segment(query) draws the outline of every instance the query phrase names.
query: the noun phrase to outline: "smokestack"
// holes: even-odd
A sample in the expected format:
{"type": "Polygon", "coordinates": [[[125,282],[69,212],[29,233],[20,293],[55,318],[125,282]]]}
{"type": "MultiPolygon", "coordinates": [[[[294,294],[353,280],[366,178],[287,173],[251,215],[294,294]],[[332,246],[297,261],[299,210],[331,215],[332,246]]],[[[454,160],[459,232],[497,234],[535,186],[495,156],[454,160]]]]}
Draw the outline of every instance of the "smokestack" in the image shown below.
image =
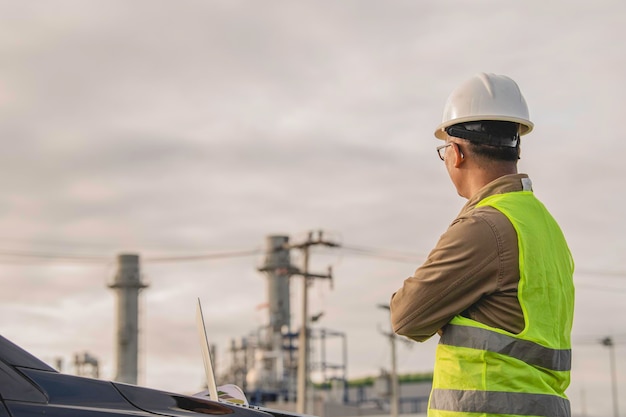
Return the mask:
{"type": "Polygon", "coordinates": [[[266,238],[266,252],[265,263],[260,270],[267,273],[267,289],[269,309],[269,323],[273,333],[280,334],[283,327],[289,328],[291,316],[290,307],[290,284],[289,279],[292,273],[292,267],[290,263],[290,252],[285,246],[289,241],[289,236],[271,235],[266,238]]]}
{"type": "Polygon", "coordinates": [[[117,292],[117,339],[116,344],[117,362],[116,381],[132,384],[137,384],[138,366],[138,297],[140,290],[149,286],[141,282],[139,262],[139,255],[133,254],[119,254],[118,259],[118,270],[113,283],[108,286],[117,292]]]}

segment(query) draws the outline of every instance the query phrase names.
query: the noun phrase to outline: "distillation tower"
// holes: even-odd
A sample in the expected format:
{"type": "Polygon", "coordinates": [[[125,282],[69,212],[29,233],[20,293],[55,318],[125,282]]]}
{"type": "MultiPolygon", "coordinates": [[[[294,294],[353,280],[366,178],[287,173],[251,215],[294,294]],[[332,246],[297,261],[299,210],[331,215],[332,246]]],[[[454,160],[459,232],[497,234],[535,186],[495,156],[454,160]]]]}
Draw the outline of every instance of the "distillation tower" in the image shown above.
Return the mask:
{"type": "MultiPolygon", "coordinates": [[[[238,340],[232,340],[230,349],[231,359],[230,369],[224,379],[241,387],[249,396],[252,403],[295,403],[297,391],[298,357],[298,339],[300,328],[293,330],[292,324],[290,296],[291,288],[290,283],[293,275],[301,274],[301,270],[291,264],[289,236],[271,235],[266,238],[266,254],[263,265],[258,269],[266,275],[268,318],[267,325],[261,327],[249,335],[238,340]]],[[[309,331],[309,338],[318,342],[320,352],[324,355],[327,339],[338,336],[342,338],[345,353],[345,334],[321,329],[317,331],[309,331]]],[[[333,365],[326,362],[323,356],[316,364],[311,364],[311,369],[319,369],[326,378],[328,371],[339,370],[340,379],[345,382],[346,371],[345,366],[346,359],[344,353],[343,364],[333,365]]]]}
{"type": "Polygon", "coordinates": [[[119,254],[118,259],[118,270],[109,288],[115,290],[117,297],[117,322],[116,353],[117,359],[115,380],[121,382],[132,384],[137,384],[138,366],[139,336],[139,291],[148,286],[141,281],[139,262],[139,255],[133,254],[119,254]]]}

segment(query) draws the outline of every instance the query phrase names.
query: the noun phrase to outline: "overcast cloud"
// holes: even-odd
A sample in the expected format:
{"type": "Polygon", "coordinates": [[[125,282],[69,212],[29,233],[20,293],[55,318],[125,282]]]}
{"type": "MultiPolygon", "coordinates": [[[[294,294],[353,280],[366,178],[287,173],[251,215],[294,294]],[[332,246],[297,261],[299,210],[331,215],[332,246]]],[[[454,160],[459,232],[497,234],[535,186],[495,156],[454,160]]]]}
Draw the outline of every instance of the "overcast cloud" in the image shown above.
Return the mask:
{"type": "MultiPolygon", "coordinates": [[[[117,1],[0,1],[0,139],[3,143],[0,206],[0,333],[48,361],[87,350],[101,359],[103,378],[114,378],[114,294],[106,287],[116,273],[115,256],[123,251],[141,254],[143,275],[150,287],[142,293],[142,347],[141,384],[184,393],[201,389],[203,371],[195,330],[193,302],[198,295],[204,302],[209,329],[225,368],[229,343],[266,323],[265,278],[257,271],[266,235],[283,234],[298,242],[312,229],[322,229],[343,244],[411,253],[416,262],[400,262],[326,250],[313,252],[312,267],[321,271],[334,265],[334,288],[321,281],[311,291],[311,310],[326,312],[319,325],[348,333],[350,378],[376,374],[390,362],[387,342],[378,329],[387,327],[387,316],[375,305],[385,302],[418,265],[463,205],[434,151],[437,141],[433,136],[447,96],[461,82],[480,71],[510,75],[521,86],[537,128],[524,140],[520,171],[530,173],[537,194],[563,226],[578,266],[573,382],[569,392],[574,413],[601,416],[611,412],[608,352],[597,340],[611,335],[616,342],[621,397],[626,396],[624,349],[626,326],[624,322],[626,229],[623,216],[626,143],[620,130],[624,94],[626,5],[618,1],[397,1],[117,1]],[[258,256],[207,261],[160,263],[148,261],[153,258],[256,249],[258,256]],[[97,263],[44,261],[35,254],[94,256],[97,263]]],[[[431,371],[436,340],[399,349],[401,373],[431,371]]],[[[300,280],[293,278],[294,324],[298,323],[300,280]]]]}

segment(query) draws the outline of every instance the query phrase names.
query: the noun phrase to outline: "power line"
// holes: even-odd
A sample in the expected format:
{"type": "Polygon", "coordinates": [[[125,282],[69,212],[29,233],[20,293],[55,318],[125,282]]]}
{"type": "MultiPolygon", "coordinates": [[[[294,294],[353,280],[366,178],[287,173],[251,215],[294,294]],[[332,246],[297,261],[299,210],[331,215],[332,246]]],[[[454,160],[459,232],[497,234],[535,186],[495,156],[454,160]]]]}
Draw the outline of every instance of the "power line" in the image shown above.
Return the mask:
{"type": "MultiPolygon", "coordinates": [[[[6,251],[0,251],[0,264],[17,264],[28,265],[44,263],[87,264],[104,264],[116,261],[114,257],[106,256],[84,256],[69,254],[17,251],[6,251]]],[[[144,257],[143,261],[149,263],[165,263],[198,261],[241,257],[257,255],[261,253],[260,249],[201,254],[193,255],[144,257]]]]}
{"type": "Polygon", "coordinates": [[[592,289],[601,291],[616,292],[626,292],[626,288],[619,288],[589,284],[580,284],[576,283],[575,286],[577,288],[581,288],[592,289]]]}
{"type": "MultiPolygon", "coordinates": [[[[31,262],[89,263],[104,263],[113,262],[115,258],[108,256],[84,255],[30,251],[0,250],[0,263],[16,263],[27,264],[31,262]]],[[[222,259],[260,255],[263,251],[259,248],[253,248],[255,249],[188,255],[179,255],[149,256],[141,259],[142,261],[152,263],[162,263],[185,262],[222,259]]],[[[350,246],[337,245],[332,248],[335,250],[339,250],[353,255],[371,257],[403,262],[415,263],[423,261],[424,257],[408,252],[397,251],[370,247],[350,246]]]]}
{"type": "MultiPolygon", "coordinates": [[[[66,253],[59,253],[32,251],[8,250],[0,250],[0,264],[9,264],[28,265],[46,263],[85,264],[103,264],[115,262],[114,257],[97,255],[81,255],[66,253]]],[[[338,250],[348,255],[360,256],[413,264],[422,263],[426,256],[410,252],[370,247],[338,244],[329,250],[338,250]]],[[[253,256],[260,255],[263,251],[259,248],[252,249],[200,254],[164,256],[151,256],[143,258],[144,263],[172,263],[193,262],[253,256]]],[[[626,277],[626,272],[605,270],[583,269],[576,269],[575,274],[590,275],[599,275],[611,277],[626,277]]],[[[580,283],[576,287],[595,289],[603,291],[626,292],[624,288],[609,287],[580,283]]]]}
{"type": "Polygon", "coordinates": [[[572,343],[579,346],[586,345],[586,346],[595,345],[599,345],[609,336],[618,344],[622,344],[626,343],[626,334],[621,333],[619,334],[609,334],[595,335],[573,336],[572,343]]]}
{"type": "Polygon", "coordinates": [[[622,278],[626,277],[626,271],[604,270],[582,269],[576,268],[574,274],[576,275],[580,274],[581,275],[592,276],[590,275],[598,276],[598,275],[610,277],[617,277],[622,278]]]}
{"type": "Polygon", "coordinates": [[[183,262],[198,261],[229,258],[253,256],[262,253],[261,249],[252,249],[243,251],[225,252],[204,254],[192,255],[171,256],[151,257],[147,257],[142,260],[151,263],[183,262]]]}
{"type": "Polygon", "coordinates": [[[400,262],[417,263],[423,262],[425,258],[424,256],[416,255],[415,253],[400,251],[368,247],[339,245],[339,249],[354,255],[372,257],[396,261],[400,262]]]}
{"type": "Polygon", "coordinates": [[[20,260],[24,261],[28,260],[35,261],[66,261],[72,263],[103,263],[111,261],[111,257],[67,254],[39,252],[33,252],[9,250],[0,250],[0,257],[2,264],[6,260],[20,261],[20,260]]]}

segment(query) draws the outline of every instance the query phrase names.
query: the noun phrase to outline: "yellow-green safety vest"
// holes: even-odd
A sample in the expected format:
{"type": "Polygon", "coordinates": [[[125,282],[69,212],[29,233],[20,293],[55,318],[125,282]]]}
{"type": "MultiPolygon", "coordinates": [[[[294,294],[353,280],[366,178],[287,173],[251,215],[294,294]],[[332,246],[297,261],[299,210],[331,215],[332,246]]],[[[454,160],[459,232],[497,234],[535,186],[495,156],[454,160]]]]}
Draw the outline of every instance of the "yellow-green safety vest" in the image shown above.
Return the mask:
{"type": "Polygon", "coordinates": [[[570,381],[571,359],[571,332],[574,305],[573,260],[561,229],[540,201],[536,199],[531,190],[489,196],[478,203],[477,207],[491,206],[503,213],[511,222],[518,235],[520,279],[518,286],[518,298],[523,312],[525,327],[518,335],[458,315],[445,327],[437,349],[433,385],[429,403],[428,417],[450,417],[533,416],[568,417],[572,414],[565,391],[570,381]]]}

